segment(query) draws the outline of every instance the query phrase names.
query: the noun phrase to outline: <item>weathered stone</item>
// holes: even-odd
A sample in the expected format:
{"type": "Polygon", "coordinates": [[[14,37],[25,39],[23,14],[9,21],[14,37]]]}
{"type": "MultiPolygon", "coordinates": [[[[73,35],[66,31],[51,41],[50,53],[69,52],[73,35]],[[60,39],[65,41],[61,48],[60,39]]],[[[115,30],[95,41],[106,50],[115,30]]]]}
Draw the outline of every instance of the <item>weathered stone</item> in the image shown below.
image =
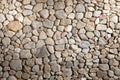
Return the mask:
{"type": "Polygon", "coordinates": [[[51,65],[51,67],[52,71],[57,72],[61,71],[60,70],[60,65],[56,64],[55,64],[51,65]]]}
{"type": "Polygon", "coordinates": [[[94,22],[88,22],[85,27],[86,30],[89,31],[94,31],[95,30],[95,26],[94,22]]]}
{"type": "Polygon", "coordinates": [[[36,57],[40,58],[38,57],[42,58],[40,57],[46,57],[50,55],[46,47],[47,46],[42,46],[41,48],[37,49],[36,57]]]}
{"type": "Polygon", "coordinates": [[[54,45],[54,40],[51,38],[47,38],[45,41],[46,44],[50,45],[54,45]]]}
{"type": "Polygon", "coordinates": [[[32,71],[37,72],[39,71],[39,65],[34,65],[32,69],[32,71]]]}
{"type": "Polygon", "coordinates": [[[49,14],[49,11],[46,9],[44,9],[40,11],[40,15],[44,18],[48,18],[49,14]]]}
{"type": "Polygon", "coordinates": [[[14,70],[19,71],[17,70],[22,70],[22,61],[20,60],[12,60],[10,63],[10,67],[14,70]]]}
{"type": "Polygon", "coordinates": [[[60,9],[64,9],[65,7],[65,6],[64,2],[56,2],[54,6],[54,7],[56,10],[60,9]]]}
{"type": "Polygon", "coordinates": [[[5,21],[5,16],[2,14],[0,14],[0,22],[1,22],[5,21]]]}
{"type": "Polygon", "coordinates": [[[88,41],[80,41],[79,46],[84,49],[85,49],[89,48],[90,44],[88,41]]]}
{"type": "Polygon", "coordinates": [[[67,17],[67,14],[62,10],[57,10],[55,14],[58,19],[62,19],[67,17]]]}
{"type": "Polygon", "coordinates": [[[76,9],[75,7],[76,12],[85,12],[85,8],[83,4],[80,4],[76,5],[76,9]]]}
{"type": "Polygon", "coordinates": [[[27,59],[32,57],[32,53],[31,55],[30,50],[22,50],[20,53],[20,57],[22,58],[26,58],[27,59]]]}
{"type": "Polygon", "coordinates": [[[8,24],[8,28],[11,30],[16,32],[17,31],[23,28],[23,25],[18,21],[15,21],[11,22],[8,24]]]}
{"type": "Polygon", "coordinates": [[[71,24],[71,20],[69,19],[62,19],[61,21],[61,25],[65,26],[71,24]]]}
{"type": "Polygon", "coordinates": [[[9,75],[8,80],[16,80],[18,79],[14,76],[10,76],[9,75]]]}
{"type": "Polygon", "coordinates": [[[102,78],[106,77],[107,76],[107,72],[101,71],[97,71],[97,77],[102,78]]]}
{"type": "Polygon", "coordinates": [[[104,71],[109,70],[109,65],[107,64],[99,64],[99,68],[104,71]]]}
{"type": "Polygon", "coordinates": [[[10,38],[6,37],[2,39],[2,43],[6,46],[8,46],[9,45],[11,41],[10,38]]]}
{"type": "Polygon", "coordinates": [[[35,43],[33,42],[29,42],[25,44],[24,47],[26,49],[31,49],[35,48],[35,43]]]}
{"type": "Polygon", "coordinates": [[[107,29],[106,25],[100,24],[99,23],[96,27],[97,30],[106,30],[107,29]]]}
{"type": "Polygon", "coordinates": [[[58,51],[64,50],[65,46],[64,48],[64,45],[55,45],[55,50],[59,50],[58,51]]]}
{"type": "Polygon", "coordinates": [[[43,22],[43,26],[47,28],[52,28],[54,23],[54,22],[47,19],[43,22]]]}

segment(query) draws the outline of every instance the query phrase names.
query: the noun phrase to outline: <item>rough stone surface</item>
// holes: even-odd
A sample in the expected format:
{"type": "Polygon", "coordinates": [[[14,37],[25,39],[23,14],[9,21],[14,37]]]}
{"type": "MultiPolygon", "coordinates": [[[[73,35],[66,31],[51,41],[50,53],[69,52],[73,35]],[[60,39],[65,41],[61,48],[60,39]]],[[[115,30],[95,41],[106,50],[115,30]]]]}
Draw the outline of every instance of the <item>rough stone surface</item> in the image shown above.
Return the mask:
{"type": "Polygon", "coordinates": [[[10,22],[8,25],[8,28],[11,30],[16,32],[17,31],[21,29],[22,29],[23,26],[20,22],[16,21],[12,21],[14,22],[10,22]]]}
{"type": "Polygon", "coordinates": [[[20,60],[12,60],[10,63],[10,65],[11,69],[15,70],[19,71],[17,70],[22,70],[22,61],[20,60]]]}

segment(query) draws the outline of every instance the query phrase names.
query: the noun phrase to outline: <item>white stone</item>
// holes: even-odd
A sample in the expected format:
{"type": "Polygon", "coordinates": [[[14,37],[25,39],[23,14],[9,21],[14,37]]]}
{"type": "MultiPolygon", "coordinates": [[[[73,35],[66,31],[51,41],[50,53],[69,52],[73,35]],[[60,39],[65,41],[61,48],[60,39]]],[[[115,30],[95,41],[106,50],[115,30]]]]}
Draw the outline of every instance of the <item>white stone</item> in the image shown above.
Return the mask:
{"type": "Polygon", "coordinates": [[[19,13],[15,15],[15,18],[21,22],[23,22],[23,15],[20,13],[19,13]]]}
{"type": "Polygon", "coordinates": [[[72,25],[67,25],[69,26],[65,27],[65,31],[68,32],[70,32],[72,29],[72,25]]]}
{"type": "Polygon", "coordinates": [[[74,13],[70,13],[68,16],[68,18],[73,19],[74,19],[75,15],[74,13]]]}
{"type": "Polygon", "coordinates": [[[114,33],[113,32],[111,28],[107,28],[106,32],[110,33],[114,33]]]}
{"type": "Polygon", "coordinates": [[[99,23],[96,27],[97,30],[106,30],[107,29],[106,25],[100,24],[99,23]]]}
{"type": "Polygon", "coordinates": [[[12,21],[14,20],[14,17],[11,15],[6,15],[7,20],[12,21]]]}
{"type": "Polygon", "coordinates": [[[25,17],[23,21],[23,24],[25,25],[29,25],[33,22],[27,17],[25,17]]]}
{"type": "Polygon", "coordinates": [[[78,20],[83,18],[84,14],[82,13],[76,13],[76,19],[78,19],[78,20]]]}
{"type": "Polygon", "coordinates": [[[46,39],[47,37],[46,33],[43,31],[41,31],[39,38],[40,39],[46,39]]]}
{"type": "Polygon", "coordinates": [[[101,11],[95,11],[94,14],[95,17],[97,17],[101,15],[101,11]]]}
{"type": "Polygon", "coordinates": [[[2,14],[0,14],[0,22],[1,22],[5,21],[5,16],[2,14]]]}

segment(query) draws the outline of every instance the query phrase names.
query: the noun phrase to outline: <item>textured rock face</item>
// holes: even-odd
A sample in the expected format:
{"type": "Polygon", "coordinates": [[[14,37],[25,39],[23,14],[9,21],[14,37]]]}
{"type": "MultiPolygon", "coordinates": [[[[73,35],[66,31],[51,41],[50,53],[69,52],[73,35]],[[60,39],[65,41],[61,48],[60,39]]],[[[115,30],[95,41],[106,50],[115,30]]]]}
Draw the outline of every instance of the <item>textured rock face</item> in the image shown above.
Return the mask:
{"type": "Polygon", "coordinates": [[[0,0],[0,80],[120,80],[120,48],[119,50],[120,44],[120,0],[0,0]]]}
{"type": "Polygon", "coordinates": [[[11,30],[16,32],[17,31],[21,29],[22,29],[23,25],[19,22],[18,21],[14,21],[9,23],[8,24],[8,28],[11,30]]]}

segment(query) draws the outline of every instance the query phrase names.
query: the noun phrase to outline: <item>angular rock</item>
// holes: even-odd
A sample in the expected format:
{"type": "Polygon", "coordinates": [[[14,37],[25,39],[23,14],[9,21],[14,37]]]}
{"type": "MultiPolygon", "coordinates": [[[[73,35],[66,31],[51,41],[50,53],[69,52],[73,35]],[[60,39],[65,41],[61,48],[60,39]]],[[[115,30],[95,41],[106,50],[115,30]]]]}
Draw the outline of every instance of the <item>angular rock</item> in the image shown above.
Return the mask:
{"type": "Polygon", "coordinates": [[[23,22],[23,15],[19,13],[20,14],[16,14],[15,17],[15,19],[20,20],[18,21],[23,22]]]}
{"type": "Polygon", "coordinates": [[[37,49],[36,57],[41,58],[42,57],[46,57],[50,55],[46,47],[47,46],[42,46],[41,48],[37,49]]]}
{"type": "Polygon", "coordinates": [[[43,31],[42,31],[39,36],[39,39],[46,39],[47,37],[46,33],[43,31]]]}
{"type": "Polygon", "coordinates": [[[8,26],[9,29],[16,32],[17,31],[23,28],[23,25],[18,21],[13,21],[9,23],[8,26]]]}
{"type": "Polygon", "coordinates": [[[61,25],[65,26],[71,24],[71,20],[69,19],[62,19],[61,21],[61,25]]]}
{"type": "Polygon", "coordinates": [[[65,49],[65,46],[63,45],[55,45],[55,50],[60,51],[61,51],[65,49]]]}
{"type": "Polygon", "coordinates": [[[22,70],[22,61],[20,60],[12,60],[10,63],[11,70],[12,69],[18,71],[18,70],[22,70]]]}

